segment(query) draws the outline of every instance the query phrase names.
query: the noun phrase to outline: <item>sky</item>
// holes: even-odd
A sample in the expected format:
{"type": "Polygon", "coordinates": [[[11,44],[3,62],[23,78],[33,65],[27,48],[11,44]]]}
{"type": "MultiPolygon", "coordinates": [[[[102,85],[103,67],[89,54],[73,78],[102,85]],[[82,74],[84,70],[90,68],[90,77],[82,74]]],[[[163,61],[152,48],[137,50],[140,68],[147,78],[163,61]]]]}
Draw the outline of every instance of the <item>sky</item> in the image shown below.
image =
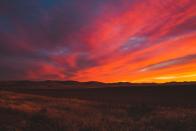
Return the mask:
{"type": "Polygon", "coordinates": [[[0,80],[66,80],[89,81],[112,82],[155,82],[186,81],[196,81],[196,0],[0,0],[0,80]]]}

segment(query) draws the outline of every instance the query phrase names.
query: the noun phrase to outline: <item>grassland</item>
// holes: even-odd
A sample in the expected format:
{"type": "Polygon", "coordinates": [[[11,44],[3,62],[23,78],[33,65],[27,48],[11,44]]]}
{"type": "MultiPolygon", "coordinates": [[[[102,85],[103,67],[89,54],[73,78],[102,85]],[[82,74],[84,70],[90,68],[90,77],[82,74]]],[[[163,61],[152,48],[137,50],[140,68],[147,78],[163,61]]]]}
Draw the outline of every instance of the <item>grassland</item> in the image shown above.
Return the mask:
{"type": "Polygon", "coordinates": [[[196,107],[195,100],[196,94],[194,88],[177,88],[180,90],[160,88],[158,89],[144,87],[146,88],[135,88],[131,89],[125,88],[116,88],[88,89],[53,90],[43,89],[25,89],[25,88],[18,90],[5,88],[0,90],[0,131],[196,131],[196,107]]]}

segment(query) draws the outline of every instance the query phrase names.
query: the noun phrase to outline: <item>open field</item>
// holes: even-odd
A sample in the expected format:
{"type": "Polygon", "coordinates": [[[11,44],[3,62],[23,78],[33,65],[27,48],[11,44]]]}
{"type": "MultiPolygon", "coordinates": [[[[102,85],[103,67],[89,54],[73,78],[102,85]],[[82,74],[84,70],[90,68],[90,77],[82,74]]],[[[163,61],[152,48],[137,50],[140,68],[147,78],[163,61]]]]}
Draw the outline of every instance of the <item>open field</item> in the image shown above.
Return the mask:
{"type": "Polygon", "coordinates": [[[93,84],[77,83],[73,82],[73,83],[68,82],[61,83],[63,82],[56,82],[52,83],[44,82],[19,82],[11,84],[7,83],[0,83],[0,90],[4,90],[9,91],[21,93],[32,94],[36,95],[53,97],[64,98],[74,98],[82,100],[86,100],[104,102],[112,103],[116,104],[120,103],[129,104],[137,104],[160,105],[171,105],[169,106],[178,105],[192,105],[190,106],[196,105],[196,83],[177,83],[171,84],[173,83],[167,84],[142,84],[144,85],[138,84],[136,85],[124,83],[119,84],[113,83],[115,84],[107,84],[101,83],[103,84],[91,83],[93,84]]]}
{"type": "Polygon", "coordinates": [[[190,86],[170,86],[166,88],[165,86],[153,87],[149,86],[129,87],[119,87],[111,88],[112,87],[104,88],[64,89],[36,88],[19,88],[21,89],[6,87],[1,87],[0,96],[0,131],[78,131],[151,131],[192,131],[196,130],[196,93],[195,84],[190,86]]]}

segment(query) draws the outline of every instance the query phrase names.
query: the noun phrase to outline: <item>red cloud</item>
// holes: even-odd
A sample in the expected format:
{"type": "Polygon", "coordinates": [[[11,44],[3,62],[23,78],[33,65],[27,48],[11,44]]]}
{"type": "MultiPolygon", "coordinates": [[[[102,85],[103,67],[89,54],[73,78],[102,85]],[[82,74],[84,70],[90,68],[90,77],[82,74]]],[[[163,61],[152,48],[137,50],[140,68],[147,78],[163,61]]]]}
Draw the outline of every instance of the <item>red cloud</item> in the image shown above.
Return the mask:
{"type": "MultiPolygon", "coordinates": [[[[25,66],[23,72],[27,75],[21,78],[36,79],[59,79],[63,80],[68,79],[83,81],[95,80],[108,82],[115,81],[120,81],[149,82],[154,81],[159,82],[175,80],[180,81],[184,78],[192,80],[196,80],[195,76],[196,70],[194,69],[195,61],[191,60],[184,63],[178,63],[168,66],[164,66],[155,70],[144,70],[148,67],[152,67],[161,63],[166,63],[172,60],[181,58],[196,54],[196,34],[195,19],[196,15],[195,0],[181,0],[177,1],[173,0],[156,0],[130,1],[126,0],[120,1],[117,0],[113,1],[109,0],[105,1],[92,1],[88,0],[85,4],[80,1],[57,4],[53,7],[48,9],[36,7],[36,8],[30,6],[27,12],[16,11],[16,16],[10,8],[13,6],[17,8],[17,4],[10,6],[6,4],[0,11],[1,14],[7,10],[5,14],[13,27],[13,32],[0,32],[1,51],[0,58],[8,57],[12,61],[18,59],[22,60],[25,66]]],[[[5,64],[7,61],[3,58],[1,63],[5,64]]]]}

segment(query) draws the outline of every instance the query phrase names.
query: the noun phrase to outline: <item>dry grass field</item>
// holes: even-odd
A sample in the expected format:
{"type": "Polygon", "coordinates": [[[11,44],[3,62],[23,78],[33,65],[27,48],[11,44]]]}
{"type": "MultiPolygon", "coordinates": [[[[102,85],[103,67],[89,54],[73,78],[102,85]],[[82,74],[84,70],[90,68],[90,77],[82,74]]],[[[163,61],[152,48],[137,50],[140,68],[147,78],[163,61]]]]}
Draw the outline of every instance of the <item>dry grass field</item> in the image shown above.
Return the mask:
{"type": "Polygon", "coordinates": [[[133,85],[126,83],[115,84],[89,83],[65,82],[4,82],[0,83],[0,131],[78,131],[192,131],[196,130],[196,96],[195,83],[179,83],[181,84],[174,83],[158,85],[154,84],[133,85]]]}
{"type": "Polygon", "coordinates": [[[1,90],[0,95],[0,131],[196,131],[196,107],[193,105],[176,105],[172,106],[155,104],[157,105],[144,104],[120,103],[114,103],[107,101],[98,101],[84,100],[76,98],[56,97],[47,96],[6,91],[1,90]]]}

